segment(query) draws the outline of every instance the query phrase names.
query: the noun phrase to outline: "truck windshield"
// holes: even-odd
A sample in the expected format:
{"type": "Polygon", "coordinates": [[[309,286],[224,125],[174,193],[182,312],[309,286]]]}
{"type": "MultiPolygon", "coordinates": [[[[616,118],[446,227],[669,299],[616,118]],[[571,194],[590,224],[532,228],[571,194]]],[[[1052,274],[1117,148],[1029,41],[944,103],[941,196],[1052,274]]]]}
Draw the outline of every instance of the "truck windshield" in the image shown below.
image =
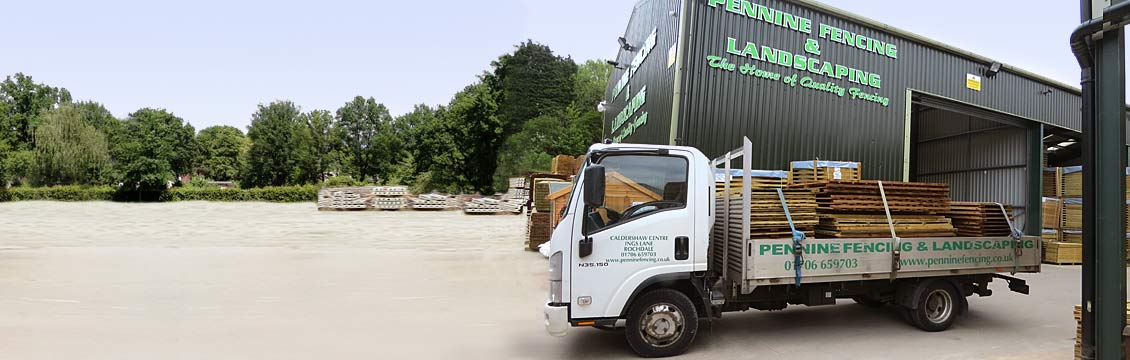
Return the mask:
{"type": "Polygon", "coordinates": [[[590,209],[586,217],[595,231],[661,210],[684,207],[687,199],[687,187],[688,165],[686,158],[674,156],[631,154],[633,155],[615,155],[604,157],[601,162],[605,169],[606,178],[604,207],[600,209],[590,209]]]}

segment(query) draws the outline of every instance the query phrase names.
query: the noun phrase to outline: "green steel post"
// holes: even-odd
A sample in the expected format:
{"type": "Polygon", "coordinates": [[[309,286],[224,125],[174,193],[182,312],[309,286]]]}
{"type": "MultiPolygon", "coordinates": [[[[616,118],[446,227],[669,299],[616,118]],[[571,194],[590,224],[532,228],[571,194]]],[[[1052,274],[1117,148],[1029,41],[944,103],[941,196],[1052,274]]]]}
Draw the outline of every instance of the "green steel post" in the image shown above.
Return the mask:
{"type": "Polygon", "coordinates": [[[1096,118],[1092,133],[1084,136],[1093,140],[1093,161],[1085,171],[1093,171],[1089,190],[1095,194],[1085,201],[1094,201],[1094,213],[1083,215],[1094,219],[1093,235],[1095,240],[1095,293],[1094,316],[1096,325],[1095,340],[1097,359],[1125,359],[1122,336],[1126,321],[1126,274],[1125,192],[1124,173],[1126,165],[1125,140],[1125,59],[1124,30],[1107,30],[1095,44],[1095,81],[1095,110],[1096,118]]]}
{"type": "Polygon", "coordinates": [[[1028,145],[1027,188],[1027,208],[1025,209],[1026,217],[1024,233],[1028,235],[1035,236],[1040,236],[1042,231],[1042,177],[1044,152],[1043,141],[1043,124],[1037,124],[1028,128],[1028,145]]]}

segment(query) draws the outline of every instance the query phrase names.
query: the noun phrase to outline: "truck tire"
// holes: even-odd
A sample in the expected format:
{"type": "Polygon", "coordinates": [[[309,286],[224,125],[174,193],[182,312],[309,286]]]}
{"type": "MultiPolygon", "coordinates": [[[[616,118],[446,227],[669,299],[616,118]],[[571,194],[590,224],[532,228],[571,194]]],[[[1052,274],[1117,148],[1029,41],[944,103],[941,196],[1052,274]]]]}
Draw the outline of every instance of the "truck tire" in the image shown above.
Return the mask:
{"type": "Polygon", "coordinates": [[[628,314],[625,332],[628,343],[635,353],[642,357],[666,357],[682,354],[689,348],[697,333],[698,317],[695,306],[687,296],[680,292],[670,289],[658,289],[643,294],[633,303],[628,314]]]}
{"type": "Polygon", "coordinates": [[[932,332],[944,331],[950,327],[960,312],[960,303],[964,298],[949,283],[941,281],[932,281],[922,284],[921,295],[918,300],[916,308],[906,309],[908,320],[915,326],[925,331],[932,332]]]}

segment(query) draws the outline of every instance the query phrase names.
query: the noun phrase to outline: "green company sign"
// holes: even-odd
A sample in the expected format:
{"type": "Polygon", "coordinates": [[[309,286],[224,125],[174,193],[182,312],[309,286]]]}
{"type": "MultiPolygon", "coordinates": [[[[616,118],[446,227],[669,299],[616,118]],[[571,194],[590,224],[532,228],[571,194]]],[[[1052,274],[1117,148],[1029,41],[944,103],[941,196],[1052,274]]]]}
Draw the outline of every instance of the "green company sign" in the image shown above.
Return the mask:
{"type": "MultiPolygon", "coordinates": [[[[731,62],[730,58],[717,55],[706,55],[707,64],[710,68],[739,74],[769,81],[781,82],[795,88],[798,84],[802,89],[826,93],[859,101],[871,102],[885,107],[889,106],[890,99],[877,92],[882,89],[882,78],[880,74],[852,66],[821,60],[821,42],[813,38],[806,39],[802,52],[793,52],[764,45],[727,35],[725,45],[725,54],[742,58],[742,64],[731,62]],[[782,68],[792,74],[781,74],[782,68]],[[847,85],[841,85],[836,81],[844,81],[847,85]]],[[[760,21],[788,30],[814,36],[823,40],[890,59],[898,59],[898,47],[892,44],[825,24],[813,24],[812,20],[743,0],[708,0],[707,6],[756,21],[760,21]]]]}

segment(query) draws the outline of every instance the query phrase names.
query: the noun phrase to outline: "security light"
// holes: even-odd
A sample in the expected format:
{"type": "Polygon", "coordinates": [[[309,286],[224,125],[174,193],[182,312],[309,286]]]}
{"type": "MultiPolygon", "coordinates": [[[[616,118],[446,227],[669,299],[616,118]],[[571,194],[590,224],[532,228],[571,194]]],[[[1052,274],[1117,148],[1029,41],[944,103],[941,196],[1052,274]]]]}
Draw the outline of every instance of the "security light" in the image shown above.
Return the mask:
{"type": "Polygon", "coordinates": [[[618,37],[618,42],[623,50],[630,51],[634,51],[635,47],[630,44],[624,37],[618,37]]]}
{"type": "Polygon", "coordinates": [[[993,77],[1000,72],[1002,65],[1001,63],[997,62],[993,62],[989,68],[986,72],[985,76],[990,78],[993,77]]]}

